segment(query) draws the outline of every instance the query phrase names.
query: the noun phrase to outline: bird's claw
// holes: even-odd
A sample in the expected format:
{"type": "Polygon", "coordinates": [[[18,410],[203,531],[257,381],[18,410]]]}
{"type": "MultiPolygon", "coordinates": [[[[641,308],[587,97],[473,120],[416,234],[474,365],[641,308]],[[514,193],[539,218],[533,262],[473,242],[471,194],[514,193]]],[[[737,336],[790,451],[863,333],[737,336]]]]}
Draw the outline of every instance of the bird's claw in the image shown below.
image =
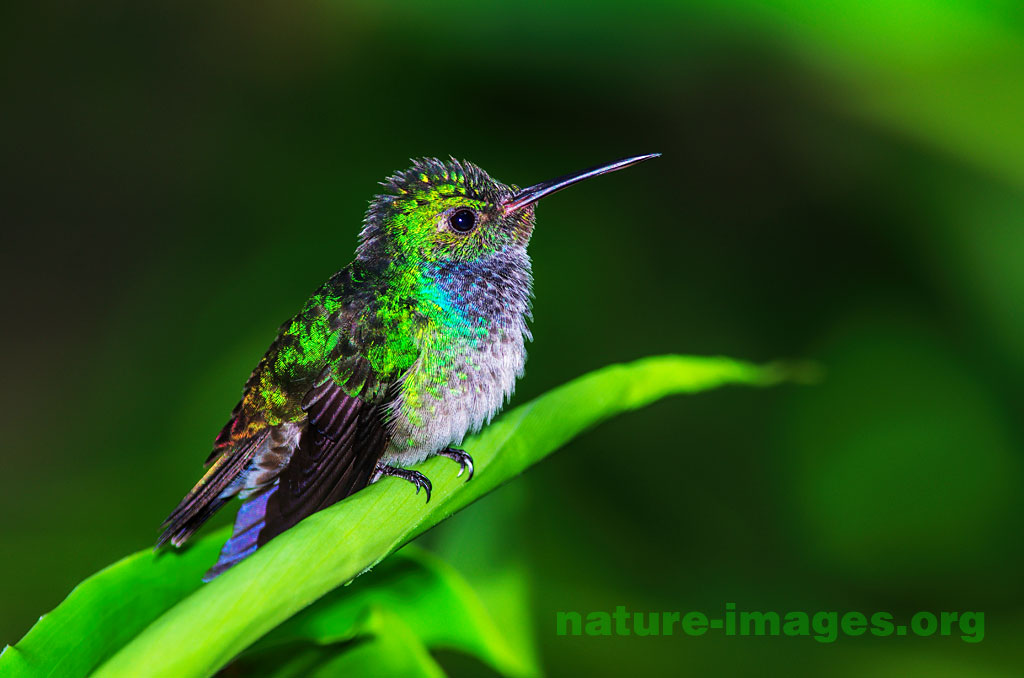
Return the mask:
{"type": "Polygon", "coordinates": [[[466,482],[472,479],[474,472],[474,463],[472,457],[463,450],[449,447],[441,450],[436,454],[450,459],[456,462],[461,466],[457,477],[461,477],[463,472],[468,471],[466,482]]]}
{"type": "Polygon", "coordinates": [[[403,479],[413,484],[416,488],[417,495],[422,487],[426,494],[426,501],[429,503],[431,497],[432,485],[429,479],[424,475],[417,471],[392,466],[382,463],[378,463],[375,470],[379,476],[389,476],[403,479]]]}

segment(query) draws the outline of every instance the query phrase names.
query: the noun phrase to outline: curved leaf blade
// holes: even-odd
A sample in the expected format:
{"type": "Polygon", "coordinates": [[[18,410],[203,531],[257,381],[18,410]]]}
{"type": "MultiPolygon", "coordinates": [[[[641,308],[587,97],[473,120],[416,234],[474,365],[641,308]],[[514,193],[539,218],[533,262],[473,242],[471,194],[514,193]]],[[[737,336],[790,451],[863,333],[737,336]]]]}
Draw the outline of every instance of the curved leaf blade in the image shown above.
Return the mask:
{"type": "Polygon", "coordinates": [[[538,675],[538,669],[519,657],[468,582],[452,567],[433,554],[410,545],[396,553],[351,586],[337,589],[284,623],[245,654],[249,660],[258,663],[262,654],[284,645],[306,642],[328,645],[351,640],[360,633],[360,621],[372,608],[386,611],[403,620],[404,625],[428,648],[457,650],[477,657],[503,675],[517,677],[538,675]]]}
{"type": "Polygon", "coordinates": [[[17,645],[6,648],[0,660],[0,674],[6,678],[36,677],[77,678],[85,676],[145,628],[151,622],[201,585],[201,577],[219,551],[220,545],[227,538],[228,530],[218,530],[178,554],[155,553],[151,550],[137,552],[103,569],[82,582],[50,613],[43,616],[17,645]]]}

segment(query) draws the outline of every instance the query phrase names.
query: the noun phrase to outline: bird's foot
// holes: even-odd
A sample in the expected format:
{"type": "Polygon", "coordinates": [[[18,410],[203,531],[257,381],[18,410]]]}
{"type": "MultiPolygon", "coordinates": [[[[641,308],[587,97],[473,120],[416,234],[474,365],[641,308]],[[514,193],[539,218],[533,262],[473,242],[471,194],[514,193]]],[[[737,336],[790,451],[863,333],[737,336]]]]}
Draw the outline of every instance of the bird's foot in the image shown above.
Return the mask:
{"type": "Polygon", "coordinates": [[[425,490],[427,503],[430,501],[432,485],[429,479],[424,475],[417,471],[391,466],[378,461],[375,470],[376,477],[388,476],[400,478],[412,483],[416,488],[417,495],[421,488],[425,490]]]}
{"type": "Polygon", "coordinates": [[[459,478],[464,472],[468,470],[468,474],[466,479],[467,483],[473,477],[474,471],[474,465],[472,457],[463,450],[450,447],[448,447],[437,452],[437,456],[442,456],[450,459],[456,462],[461,466],[458,474],[459,478]]]}

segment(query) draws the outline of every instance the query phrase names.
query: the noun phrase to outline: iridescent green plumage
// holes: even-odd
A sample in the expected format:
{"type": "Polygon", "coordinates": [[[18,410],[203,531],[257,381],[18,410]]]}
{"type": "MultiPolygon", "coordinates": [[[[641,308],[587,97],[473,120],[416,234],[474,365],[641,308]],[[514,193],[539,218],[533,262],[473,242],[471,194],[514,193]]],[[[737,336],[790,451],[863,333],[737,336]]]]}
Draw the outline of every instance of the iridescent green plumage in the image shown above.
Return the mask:
{"type": "Polygon", "coordinates": [[[329,279],[281,330],[245,386],[243,397],[216,441],[208,472],[168,519],[161,540],[180,544],[234,495],[247,500],[236,521],[235,532],[209,576],[213,577],[304,517],[347,496],[384,475],[403,477],[430,492],[429,480],[407,467],[437,453],[450,457],[472,472],[472,459],[450,446],[488,421],[510,395],[524,367],[531,291],[530,259],[525,251],[533,230],[535,200],[583,178],[624,167],[652,156],[639,156],[522,190],[495,181],[470,162],[423,160],[390,178],[369,208],[354,261],[329,279]]]}

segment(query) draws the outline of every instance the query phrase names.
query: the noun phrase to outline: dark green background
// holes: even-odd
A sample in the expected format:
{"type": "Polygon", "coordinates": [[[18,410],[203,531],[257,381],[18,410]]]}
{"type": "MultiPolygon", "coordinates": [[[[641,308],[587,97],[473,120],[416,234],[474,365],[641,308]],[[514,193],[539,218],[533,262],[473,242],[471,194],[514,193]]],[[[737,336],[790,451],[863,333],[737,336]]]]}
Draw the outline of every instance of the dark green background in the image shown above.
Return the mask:
{"type": "Polygon", "coordinates": [[[735,389],[665,402],[605,425],[429,537],[481,572],[512,555],[524,557],[541,659],[551,675],[1010,675],[1022,667],[1024,620],[1021,396],[1024,379],[1024,13],[1017,2],[719,2],[691,3],[439,3],[37,3],[2,10],[4,227],[0,641],[13,642],[81,578],[155,539],[159,523],[199,473],[208,448],[274,331],[321,281],[350,259],[365,204],[385,175],[423,154],[471,159],[504,181],[525,185],[627,154],[661,150],[663,158],[574,188],[541,204],[532,250],[536,274],[535,340],[517,403],[603,364],[659,353],[724,354],[757,361],[812,357],[828,371],[821,385],[760,391],[735,389]],[[833,645],[783,638],[564,638],[553,635],[555,610],[721,610],[728,601],[744,609],[890,611],[905,619],[916,610],[984,610],[987,638],[974,646],[953,638],[842,638],[833,645]]]}

